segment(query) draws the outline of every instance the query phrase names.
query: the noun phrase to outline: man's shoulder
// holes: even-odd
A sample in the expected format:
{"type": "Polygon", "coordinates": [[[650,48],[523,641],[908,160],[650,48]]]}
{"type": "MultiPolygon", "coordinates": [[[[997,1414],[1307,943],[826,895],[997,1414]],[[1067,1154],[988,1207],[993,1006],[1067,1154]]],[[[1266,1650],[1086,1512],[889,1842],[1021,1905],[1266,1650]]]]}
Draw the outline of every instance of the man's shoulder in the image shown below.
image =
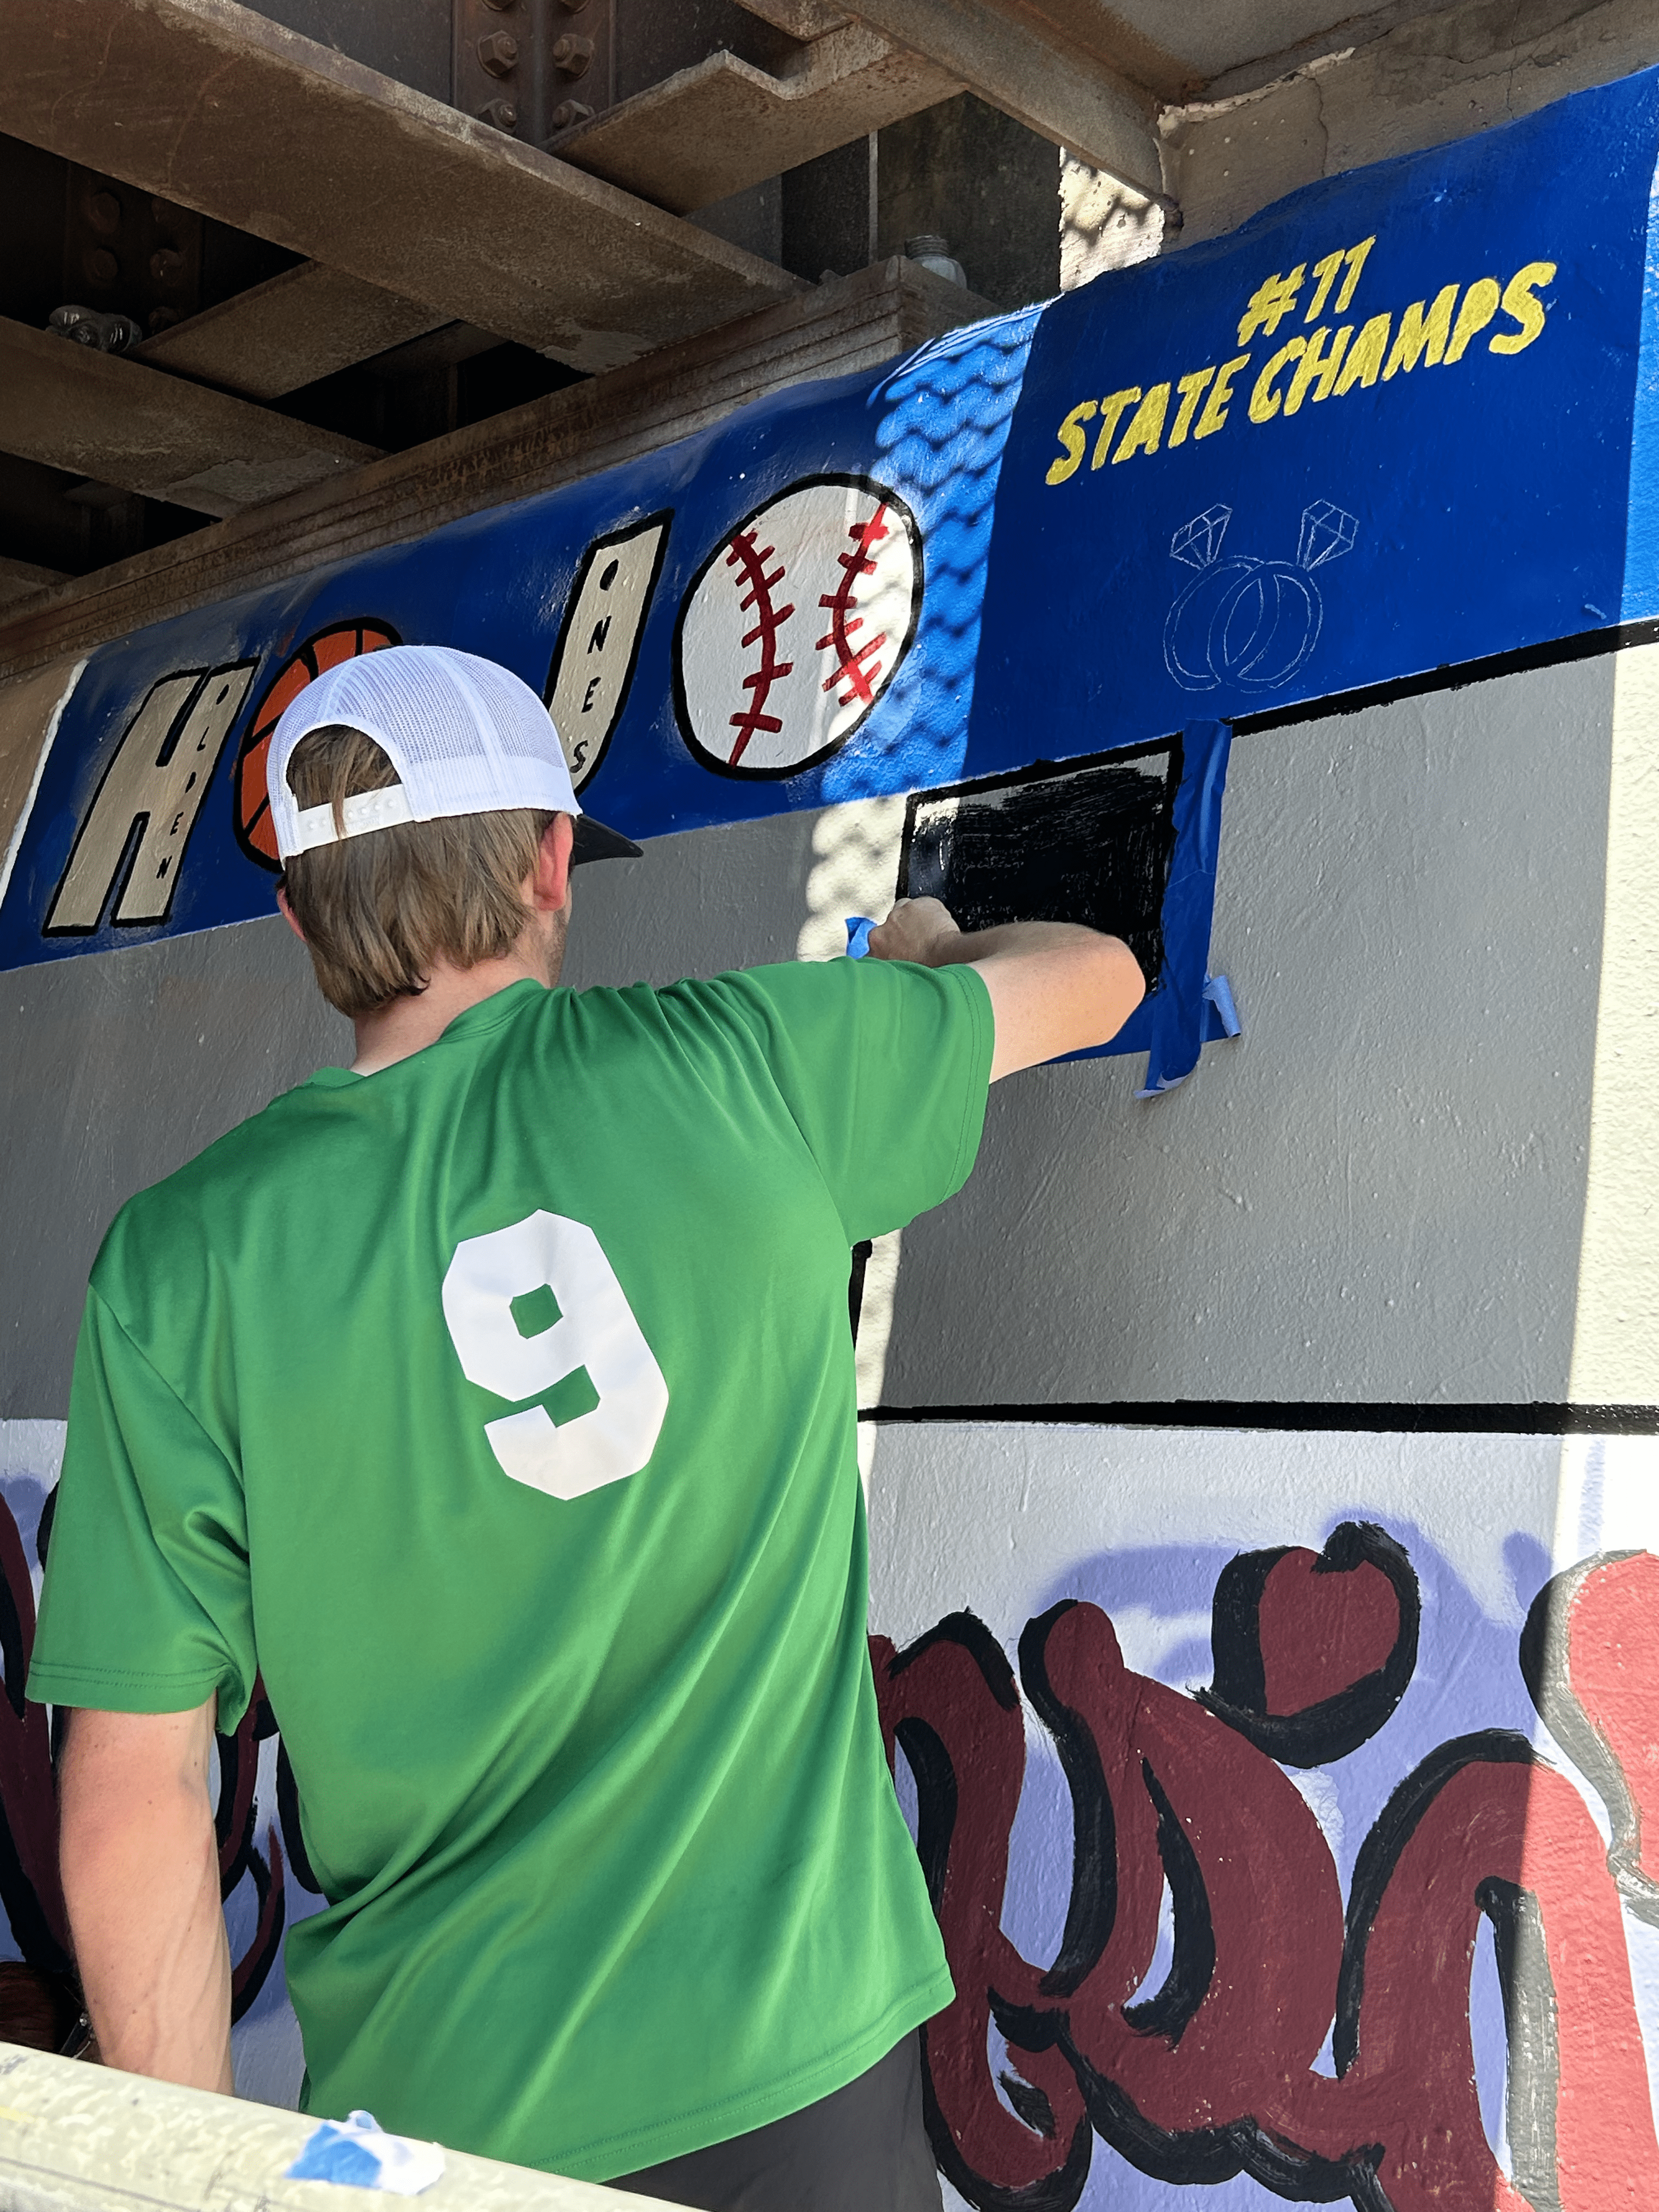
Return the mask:
{"type": "Polygon", "coordinates": [[[830,963],[788,962],[727,970],[711,976],[689,976],[663,984],[624,987],[592,986],[570,994],[590,1025],[600,1024],[623,1033],[651,1033],[664,1040],[688,1030],[752,1027],[771,1009],[823,999],[826,990],[825,972],[830,963]]]}
{"type": "Polygon", "coordinates": [[[708,978],[689,978],[657,991],[658,1000],[724,1018],[768,1009],[809,1011],[838,1002],[859,988],[861,963],[841,959],[799,959],[734,969],[708,978]]]}
{"type": "Polygon", "coordinates": [[[843,1012],[883,1001],[898,1004],[915,997],[945,1001],[973,998],[980,980],[959,968],[930,969],[906,962],[837,957],[803,959],[748,967],[701,981],[690,980],[658,993],[659,999],[730,1017],[811,1022],[815,1018],[835,1019],[843,1012]]]}
{"type": "Polygon", "coordinates": [[[240,1209],[253,1183],[268,1182],[291,1154],[305,1119],[302,1107],[309,1085],[280,1095],[216,1139],[172,1172],[134,1194],[118,1211],[105,1237],[92,1273],[92,1283],[107,1299],[121,1278],[132,1268],[186,1264],[209,1244],[230,1209],[240,1209]]]}

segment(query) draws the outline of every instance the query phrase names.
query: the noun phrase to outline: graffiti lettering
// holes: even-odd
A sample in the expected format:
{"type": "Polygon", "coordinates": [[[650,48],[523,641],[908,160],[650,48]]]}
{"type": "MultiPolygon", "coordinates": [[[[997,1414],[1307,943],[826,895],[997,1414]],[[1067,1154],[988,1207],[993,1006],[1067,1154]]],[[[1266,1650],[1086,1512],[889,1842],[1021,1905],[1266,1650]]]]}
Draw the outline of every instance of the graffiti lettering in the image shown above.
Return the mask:
{"type": "Polygon", "coordinates": [[[560,734],[575,789],[580,790],[599,768],[627,702],[647,616],[665,553],[672,514],[665,510],[595,540],[585,553],[571,591],[550,668],[544,696],[560,734]]]}
{"type": "Polygon", "coordinates": [[[1375,1733],[1397,1706],[1416,1662],[1419,1595],[1406,1554],[1379,1529],[1346,1523],[1324,1548],[1244,1554],[1223,1573],[1215,1595],[1215,1680],[1196,1698],[1127,1670],[1106,1614],[1069,1600],[1027,1625],[1018,1650],[1024,1695],[1052,1734],[1073,1801],[1073,1867],[1065,1929],[1052,1964],[1028,1961],[1000,1923],[1027,1750],[1018,1687],[1003,1651],[971,1614],[954,1614],[904,1651],[872,1639],[884,1729],[917,1784],[920,1852],[956,1980],[957,2000],[924,2031],[928,2123],[942,2169],[969,2202],[994,2212],[1066,2212],[1082,2192],[1097,2133],[1141,2171],[1169,2182],[1207,2184],[1243,2171],[1282,2197],[1407,2212],[1449,2204],[1593,2212],[1659,2188],[1659,2160],[1616,1884],[1651,1908],[1656,1725],[1659,1559],[1593,1560],[1548,1589],[1534,1607],[1523,1657],[1541,1712],[1608,1798],[1614,1834],[1607,1852],[1578,1790],[1512,1731],[1488,1729],[1442,1745],[1397,1787],[1360,1849],[1346,1905],[1324,1832],[1281,1765],[1336,1759],[1375,1733]],[[1492,1929],[1505,2002],[1512,2181],[1497,2164],[1480,2121],[1470,2023],[1470,1978],[1483,1920],[1492,1929]],[[1164,1889],[1174,1906],[1173,1963],[1149,1994],[1164,1889]],[[994,2027],[1011,2067],[994,2079],[988,2053],[994,2027]],[[1335,2074],[1315,2066],[1328,2036],[1335,2074]]]}
{"type": "Polygon", "coordinates": [[[118,927],[148,925],[167,920],[181,860],[221,752],[251,683],[254,663],[245,661],[169,676],[152,686],[115,749],[81,824],[43,930],[46,936],[95,933],[111,892],[119,891],[113,918],[118,927]]]}

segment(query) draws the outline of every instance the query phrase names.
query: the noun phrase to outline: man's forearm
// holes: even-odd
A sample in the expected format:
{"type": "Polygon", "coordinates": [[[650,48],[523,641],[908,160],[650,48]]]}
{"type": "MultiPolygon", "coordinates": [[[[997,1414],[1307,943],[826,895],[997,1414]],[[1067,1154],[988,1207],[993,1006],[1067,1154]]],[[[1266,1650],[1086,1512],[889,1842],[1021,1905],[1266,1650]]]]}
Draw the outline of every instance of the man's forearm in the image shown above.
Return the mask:
{"type": "Polygon", "coordinates": [[[143,1717],[77,1711],[72,1719],[62,1780],[62,1876],[77,1965],[100,2056],[108,2066],[231,2094],[229,1964],[206,1766],[212,1728],[210,1709],[204,1714],[143,1717]]]}
{"type": "Polygon", "coordinates": [[[927,965],[976,964],[994,957],[1062,951],[1071,946],[1097,948],[1102,941],[1100,933],[1085,926],[1062,921],[1028,921],[1012,922],[975,932],[959,932],[933,939],[927,950],[927,965]]]}
{"type": "Polygon", "coordinates": [[[1144,995],[1146,984],[1134,957],[1123,941],[1082,925],[1044,921],[1018,921],[978,932],[963,933],[939,901],[924,898],[900,902],[868,939],[869,952],[878,958],[911,961],[934,967],[969,963],[982,976],[991,997],[996,1030],[990,1074],[993,1081],[1036,1062],[1102,1044],[1115,1036],[1144,995]]]}

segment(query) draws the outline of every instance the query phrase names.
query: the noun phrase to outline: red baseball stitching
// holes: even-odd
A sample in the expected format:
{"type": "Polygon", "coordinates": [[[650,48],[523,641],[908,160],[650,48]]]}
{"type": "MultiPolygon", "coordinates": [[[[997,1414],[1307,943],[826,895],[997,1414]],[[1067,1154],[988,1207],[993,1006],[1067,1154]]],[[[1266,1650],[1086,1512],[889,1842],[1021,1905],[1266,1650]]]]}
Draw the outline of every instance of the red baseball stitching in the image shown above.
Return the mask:
{"type": "Polygon", "coordinates": [[[854,550],[836,556],[844,574],[834,594],[820,596],[819,605],[832,611],[831,630],[817,641],[817,651],[833,646],[840,663],[821,688],[827,693],[845,678],[852,687],[836,702],[843,708],[859,701],[867,705],[873,700],[875,675],[863,665],[866,657],[878,653],[888,639],[885,630],[855,648],[851,634],[864,624],[862,616],[852,612],[853,595],[859,576],[873,573],[877,564],[869,550],[890,534],[884,520],[888,509],[882,501],[866,523],[851,526],[846,534],[854,541],[854,550]]]}
{"type": "Polygon", "coordinates": [[[742,686],[752,693],[748,708],[728,720],[739,734],[728,757],[728,764],[737,765],[757,731],[776,733],[783,727],[780,719],[762,712],[772,685],[792,672],[794,664],[776,660],[776,636],[783,623],[795,612],[793,604],[775,610],[770,593],[786,573],[782,563],[769,576],[764,567],[776,550],[771,545],[757,551],[755,530],[736,532],[726,554],[726,565],[740,567],[742,580],[749,586],[738,603],[744,610],[757,612],[757,624],[740,641],[744,649],[762,641],[761,667],[742,678],[742,686]]]}

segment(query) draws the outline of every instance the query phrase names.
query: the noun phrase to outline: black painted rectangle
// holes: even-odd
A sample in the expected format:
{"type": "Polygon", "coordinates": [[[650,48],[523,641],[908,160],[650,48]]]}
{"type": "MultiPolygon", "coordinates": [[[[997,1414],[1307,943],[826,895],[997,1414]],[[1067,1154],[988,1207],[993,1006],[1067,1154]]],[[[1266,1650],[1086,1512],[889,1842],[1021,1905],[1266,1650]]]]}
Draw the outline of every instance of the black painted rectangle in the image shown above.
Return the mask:
{"type": "Polygon", "coordinates": [[[1130,946],[1146,975],[1158,977],[1164,960],[1162,909],[1174,844],[1174,799],[1181,778],[1181,741],[1172,738],[1153,746],[1126,750],[1061,768],[1043,762],[1014,777],[985,780],[915,793],[908,801],[898,874],[900,896],[940,898],[964,931],[984,929],[1019,920],[1072,921],[1116,935],[1130,946]]]}

